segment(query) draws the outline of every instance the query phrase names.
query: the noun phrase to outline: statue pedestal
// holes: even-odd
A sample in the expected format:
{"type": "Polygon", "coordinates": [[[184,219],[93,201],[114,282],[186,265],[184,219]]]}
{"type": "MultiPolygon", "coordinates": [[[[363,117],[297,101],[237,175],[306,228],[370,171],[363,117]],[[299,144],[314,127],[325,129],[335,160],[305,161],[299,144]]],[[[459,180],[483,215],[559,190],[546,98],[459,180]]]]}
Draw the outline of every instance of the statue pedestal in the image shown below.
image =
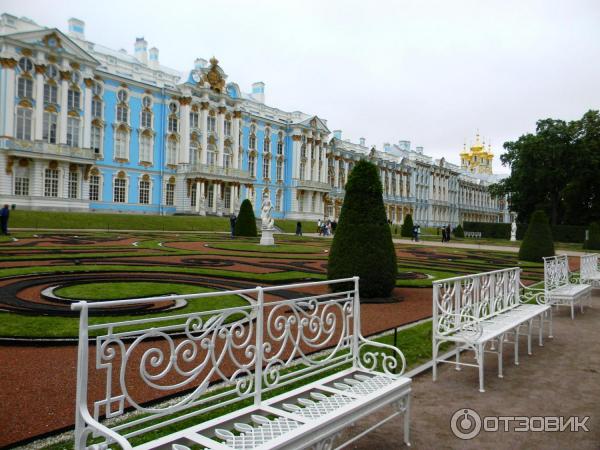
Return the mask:
{"type": "Polygon", "coordinates": [[[260,245],[266,245],[271,246],[275,245],[273,234],[275,230],[271,229],[262,229],[261,239],[260,241],[260,245]]]}
{"type": "Polygon", "coordinates": [[[510,240],[511,242],[515,242],[517,240],[515,235],[513,234],[511,234],[510,240]]]}

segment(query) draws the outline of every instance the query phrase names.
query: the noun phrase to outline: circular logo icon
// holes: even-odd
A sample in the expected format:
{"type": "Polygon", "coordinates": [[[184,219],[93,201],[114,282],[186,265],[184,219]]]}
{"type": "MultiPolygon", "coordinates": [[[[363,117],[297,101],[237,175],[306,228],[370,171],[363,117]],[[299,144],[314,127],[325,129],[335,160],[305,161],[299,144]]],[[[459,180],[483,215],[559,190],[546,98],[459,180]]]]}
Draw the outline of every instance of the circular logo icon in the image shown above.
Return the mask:
{"type": "Polygon", "coordinates": [[[458,409],[453,415],[451,419],[451,429],[455,436],[463,440],[470,440],[477,436],[480,432],[482,423],[481,418],[477,412],[471,409],[458,409]]]}

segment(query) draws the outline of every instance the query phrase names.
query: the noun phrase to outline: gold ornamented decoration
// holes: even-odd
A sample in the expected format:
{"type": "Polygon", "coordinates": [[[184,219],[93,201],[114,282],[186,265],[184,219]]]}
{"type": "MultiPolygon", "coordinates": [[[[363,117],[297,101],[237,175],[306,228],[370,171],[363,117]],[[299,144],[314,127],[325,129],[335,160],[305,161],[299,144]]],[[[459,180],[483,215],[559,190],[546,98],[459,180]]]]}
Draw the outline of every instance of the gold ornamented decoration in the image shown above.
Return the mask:
{"type": "Polygon", "coordinates": [[[46,70],[46,66],[42,64],[36,64],[35,67],[35,72],[38,74],[44,74],[46,70]]]}
{"type": "Polygon", "coordinates": [[[93,166],[89,164],[86,164],[84,168],[84,180],[87,181],[89,180],[90,174],[95,175],[97,175],[98,170],[94,168],[92,169],[93,166]],[[95,170],[95,174],[94,172],[95,170]]]}
{"type": "Polygon", "coordinates": [[[21,53],[24,57],[25,56],[31,57],[33,53],[31,49],[27,48],[23,48],[21,49],[21,53]]]}
{"type": "Polygon", "coordinates": [[[102,77],[98,75],[94,75],[94,79],[98,81],[103,81],[103,78],[102,77]]]}
{"type": "Polygon", "coordinates": [[[192,97],[179,97],[178,100],[181,105],[190,105],[192,101],[192,97]]]}
{"type": "Polygon", "coordinates": [[[210,137],[209,135],[208,142],[211,146],[212,145],[216,144],[216,140],[214,136],[211,135],[210,137]]]}
{"type": "Polygon", "coordinates": [[[209,116],[213,117],[217,115],[216,114],[214,110],[210,110],[209,112],[209,116]]]}
{"type": "Polygon", "coordinates": [[[219,106],[218,109],[218,113],[220,114],[224,114],[227,110],[225,106],[219,106]]]}
{"type": "Polygon", "coordinates": [[[150,129],[144,129],[141,134],[144,137],[153,137],[153,133],[154,134],[150,129]]]}
{"type": "Polygon", "coordinates": [[[237,118],[241,119],[242,115],[241,111],[233,111],[233,117],[234,119],[237,118]]]}
{"type": "Polygon", "coordinates": [[[203,110],[207,110],[209,107],[209,102],[201,102],[200,105],[200,109],[203,110]]]}
{"type": "Polygon", "coordinates": [[[175,164],[167,164],[167,168],[172,169],[177,169],[177,165],[175,164]]]}
{"type": "Polygon", "coordinates": [[[53,105],[48,105],[45,109],[46,112],[51,112],[56,113],[58,112],[55,106],[53,105]]]}
{"type": "Polygon", "coordinates": [[[140,161],[139,164],[144,167],[147,168],[151,167],[152,165],[152,163],[148,161],[140,161]]]}
{"type": "Polygon", "coordinates": [[[169,184],[175,184],[176,180],[174,176],[171,176],[168,181],[169,184]]]}
{"type": "Polygon", "coordinates": [[[78,169],[78,165],[73,163],[70,163],[69,167],[69,171],[72,172],[77,171],[78,169]]]}
{"type": "Polygon", "coordinates": [[[70,66],[75,70],[79,70],[80,68],[80,64],[76,62],[70,62],[70,66]]]}
{"type": "Polygon", "coordinates": [[[17,62],[15,59],[11,58],[0,58],[0,64],[2,67],[3,68],[13,68],[13,69],[17,66],[17,62]]]}
{"type": "Polygon", "coordinates": [[[102,120],[98,118],[94,118],[92,121],[92,125],[99,127],[103,127],[104,124],[103,124],[102,120]]]}
{"type": "Polygon", "coordinates": [[[48,62],[52,63],[56,63],[57,61],[57,57],[53,55],[48,55],[47,58],[48,62]]]}
{"type": "Polygon", "coordinates": [[[5,169],[7,174],[12,174],[13,166],[15,161],[15,157],[11,156],[7,156],[7,160],[6,167],[5,169]]]}
{"type": "Polygon", "coordinates": [[[228,120],[232,119],[231,118],[231,114],[229,113],[228,113],[225,115],[225,119],[228,120]]]}
{"type": "Polygon", "coordinates": [[[127,89],[128,89],[128,87],[126,83],[122,82],[120,83],[120,87],[127,89]]]}
{"type": "Polygon", "coordinates": [[[315,142],[316,145],[320,145],[322,141],[319,139],[318,138],[315,142]]]}
{"type": "Polygon", "coordinates": [[[204,78],[209,84],[211,89],[217,93],[221,93],[225,85],[225,81],[220,73],[221,69],[218,65],[218,60],[213,57],[210,61],[211,66],[207,73],[205,74],[204,78]]]}
{"type": "Polygon", "coordinates": [[[230,139],[226,138],[228,139],[225,139],[224,144],[226,146],[230,146],[232,144],[230,139]]]}
{"type": "Polygon", "coordinates": [[[297,142],[301,141],[301,136],[299,135],[293,135],[292,138],[292,140],[297,142]]]}
{"type": "Polygon", "coordinates": [[[313,118],[310,122],[311,127],[316,128],[317,124],[316,117],[313,117],[313,118]]]}
{"type": "Polygon", "coordinates": [[[58,168],[58,162],[55,160],[53,160],[49,162],[48,167],[53,170],[58,168]]]}
{"type": "Polygon", "coordinates": [[[126,124],[122,123],[120,123],[117,128],[117,131],[121,131],[128,132],[130,131],[130,127],[126,124]]]}
{"type": "Polygon", "coordinates": [[[68,116],[73,117],[79,117],[79,113],[73,110],[72,110],[68,112],[68,116]]]}
{"type": "Polygon", "coordinates": [[[91,88],[92,88],[94,83],[93,79],[89,78],[85,78],[84,81],[86,87],[91,88]]]}
{"type": "Polygon", "coordinates": [[[119,171],[118,176],[117,174],[117,178],[121,179],[125,179],[126,177],[126,175],[124,171],[119,171]]]}
{"type": "MultiPolygon", "coordinates": [[[[92,176],[93,175],[99,175],[99,171],[96,167],[92,168],[90,172],[92,176]]],[[[93,166],[89,166],[87,167],[91,167],[93,166]]]]}
{"type": "Polygon", "coordinates": [[[28,167],[29,165],[29,159],[25,158],[20,158],[19,161],[19,167],[28,167]]]}
{"type": "Polygon", "coordinates": [[[148,95],[152,95],[152,91],[148,89],[146,89],[145,88],[144,93],[148,95]]]}
{"type": "Polygon", "coordinates": [[[145,181],[150,181],[150,176],[148,174],[144,174],[142,177],[142,180],[145,181]]]}
{"type": "Polygon", "coordinates": [[[69,71],[59,71],[61,80],[65,80],[70,81],[71,79],[71,72],[69,71]]]}
{"type": "Polygon", "coordinates": [[[58,34],[54,32],[53,32],[44,36],[42,40],[43,44],[47,47],[54,48],[62,48],[62,42],[58,34]]]}
{"type": "Polygon", "coordinates": [[[192,104],[191,111],[196,112],[198,112],[199,108],[197,104],[194,104],[193,106],[192,104]]]}
{"type": "Polygon", "coordinates": [[[311,144],[313,142],[313,138],[312,137],[308,137],[307,139],[307,143],[311,144]]]}
{"type": "Polygon", "coordinates": [[[175,134],[170,134],[168,138],[169,141],[174,142],[178,142],[179,140],[177,135],[175,134]]]}
{"type": "Polygon", "coordinates": [[[31,102],[27,99],[23,99],[21,100],[20,100],[18,105],[24,107],[26,107],[31,108],[32,106],[31,102]]]}
{"type": "Polygon", "coordinates": [[[190,140],[193,142],[197,142],[199,138],[199,136],[196,132],[192,132],[190,136],[190,140]]]}

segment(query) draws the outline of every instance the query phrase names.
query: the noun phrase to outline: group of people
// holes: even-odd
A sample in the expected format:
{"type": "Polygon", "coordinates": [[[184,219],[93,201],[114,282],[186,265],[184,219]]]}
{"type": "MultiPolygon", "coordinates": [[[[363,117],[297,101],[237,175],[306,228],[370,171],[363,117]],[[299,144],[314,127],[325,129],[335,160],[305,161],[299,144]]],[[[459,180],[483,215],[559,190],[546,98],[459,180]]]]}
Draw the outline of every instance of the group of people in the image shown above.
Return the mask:
{"type": "Polygon", "coordinates": [[[337,222],[334,220],[327,220],[327,221],[319,219],[317,222],[317,231],[320,237],[321,236],[327,236],[335,234],[335,231],[337,226],[337,222]]]}
{"type": "Polygon", "coordinates": [[[450,241],[451,233],[451,227],[449,223],[446,227],[441,227],[442,242],[448,242],[450,241]]]}
{"type": "Polygon", "coordinates": [[[419,241],[419,237],[421,232],[420,229],[420,225],[414,225],[412,231],[412,239],[410,240],[417,242],[419,241]]]}

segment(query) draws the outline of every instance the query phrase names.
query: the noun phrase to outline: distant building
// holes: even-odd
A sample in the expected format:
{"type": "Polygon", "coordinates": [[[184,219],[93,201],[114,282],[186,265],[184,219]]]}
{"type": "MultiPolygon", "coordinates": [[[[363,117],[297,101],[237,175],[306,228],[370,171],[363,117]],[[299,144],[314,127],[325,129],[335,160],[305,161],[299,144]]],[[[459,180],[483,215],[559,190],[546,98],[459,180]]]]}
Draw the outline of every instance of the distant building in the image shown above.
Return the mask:
{"type": "Polygon", "coordinates": [[[486,187],[493,181],[485,172],[466,171],[443,160],[432,161],[419,146],[412,150],[408,140],[392,146],[386,144],[383,152],[368,148],[363,137],[358,145],[342,139],[340,130],[331,133],[325,119],[298,111],[289,112],[265,105],[265,83],[253,83],[250,94],[242,92],[237,84],[230,81],[216,59],[196,58],[186,74],[160,65],[158,49],[137,37],[132,55],[125,50],[116,51],[85,40],[85,22],[70,18],[68,34],[40,26],[28,19],[2,13],[0,21],[0,203],[12,203],[23,209],[127,212],[161,214],[227,215],[238,210],[241,200],[250,198],[258,214],[262,197],[269,194],[277,218],[313,220],[338,217],[348,175],[355,161],[368,157],[380,167],[388,218],[400,224],[410,212],[421,225],[457,224],[463,220],[508,221],[506,203],[490,197],[486,187]]]}
{"type": "Polygon", "coordinates": [[[487,149],[485,147],[485,143],[480,141],[480,137],[477,133],[475,143],[471,146],[469,151],[467,151],[465,143],[463,150],[460,154],[461,160],[461,168],[466,171],[476,174],[483,174],[492,175],[492,163],[494,155],[491,150],[491,146],[489,143],[487,149]]]}

